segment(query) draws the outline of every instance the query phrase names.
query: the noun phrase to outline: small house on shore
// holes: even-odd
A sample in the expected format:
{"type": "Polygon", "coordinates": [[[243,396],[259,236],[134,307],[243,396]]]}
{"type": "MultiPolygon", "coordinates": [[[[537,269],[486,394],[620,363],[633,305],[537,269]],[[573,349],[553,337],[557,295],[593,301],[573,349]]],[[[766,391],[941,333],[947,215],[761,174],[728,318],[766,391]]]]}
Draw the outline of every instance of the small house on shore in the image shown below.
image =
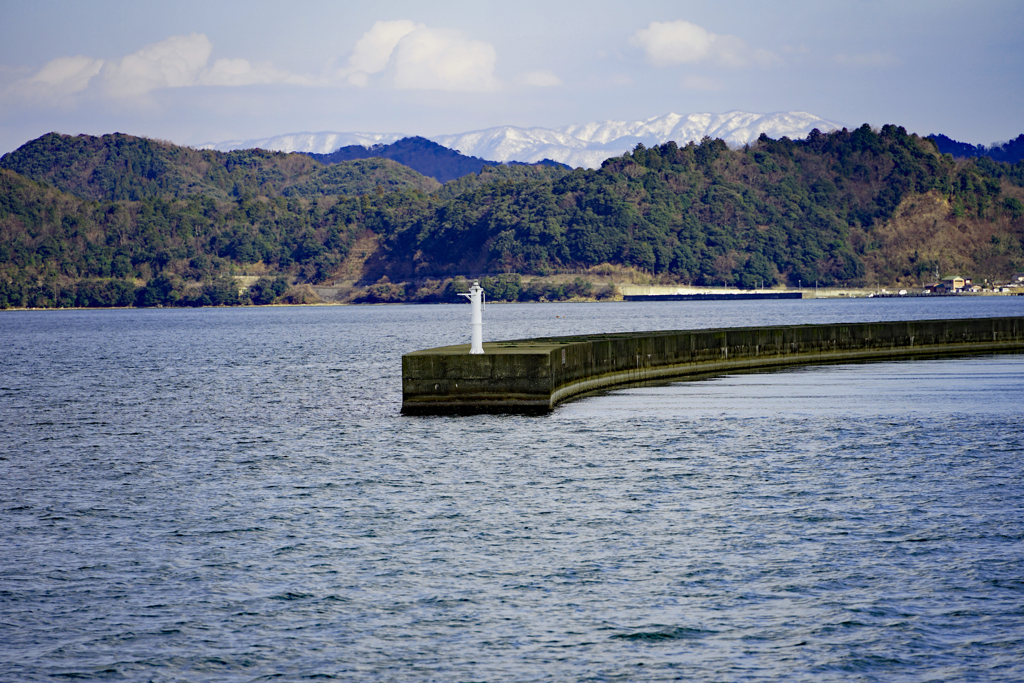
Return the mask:
{"type": "Polygon", "coordinates": [[[939,284],[940,290],[945,293],[950,293],[962,291],[967,283],[963,277],[957,276],[950,276],[943,278],[939,284]]]}

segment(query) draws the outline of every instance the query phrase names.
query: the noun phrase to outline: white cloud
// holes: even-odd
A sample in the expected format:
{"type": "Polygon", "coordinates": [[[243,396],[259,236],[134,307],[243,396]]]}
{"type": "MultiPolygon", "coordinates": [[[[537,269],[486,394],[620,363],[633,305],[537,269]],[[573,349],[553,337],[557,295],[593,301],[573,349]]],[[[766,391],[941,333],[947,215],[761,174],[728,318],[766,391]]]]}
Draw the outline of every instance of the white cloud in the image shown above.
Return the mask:
{"type": "Polygon", "coordinates": [[[710,51],[713,36],[703,28],[685,21],[674,22],[651,22],[647,28],[636,31],[629,39],[630,44],[644,49],[650,62],[658,66],[665,66],[680,63],[693,63],[705,59],[710,51]]]}
{"type": "Polygon", "coordinates": [[[185,87],[195,84],[200,73],[204,68],[212,51],[212,44],[204,34],[193,33],[187,36],[172,36],[160,42],[147,46],[135,53],[122,58],[118,63],[106,63],[101,71],[102,85],[105,92],[116,98],[128,98],[137,97],[159,88],[185,87]]]}
{"type": "Polygon", "coordinates": [[[491,91],[501,87],[493,73],[496,60],[496,52],[491,44],[466,38],[459,30],[435,29],[406,20],[378,21],[356,42],[346,67],[335,71],[334,78],[355,86],[364,87],[370,84],[378,74],[386,76],[385,80],[398,89],[428,89],[450,91],[491,91]]]}
{"type": "Polygon", "coordinates": [[[556,74],[549,70],[543,70],[525,73],[521,76],[520,81],[525,85],[537,87],[549,87],[561,85],[562,81],[556,74]]]}
{"type": "Polygon", "coordinates": [[[338,74],[354,85],[365,86],[368,82],[368,75],[379,73],[385,69],[397,45],[403,37],[424,26],[407,20],[378,21],[355,44],[348,68],[341,70],[338,74]]]}
{"type": "Polygon", "coordinates": [[[778,57],[769,51],[749,48],[742,39],[735,36],[714,34],[701,27],[686,21],[679,20],[670,22],[651,22],[647,28],[637,30],[628,40],[631,45],[643,49],[649,62],[660,67],[682,64],[691,64],[707,61],[729,67],[744,67],[752,63],[767,66],[778,61],[778,57]]]}
{"type": "MultiPolygon", "coordinates": [[[[123,57],[106,60],[81,55],[54,59],[34,71],[10,71],[6,87],[0,81],[0,93],[3,105],[54,104],[72,108],[89,98],[144,102],[149,93],[163,89],[204,86],[233,87],[274,84],[290,84],[316,86],[344,84],[365,86],[375,78],[398,89],[429,89],[447,91],[493,91],[501,87],[494,75],[496,52],[491,44],[469,38],[456,30],[434,29],[407,20],[376,22],[356,43],[345,68],[335,70],[320,78],[290,73],[269,63],[254,63],[242,58],[223,58],[210,62],[214,47],[208,37],[200,33],[172,36],[123,57]]],[[[528,74],[525,83],[532,85],[555,85],[561,82],[551,71],[528,74]]]]}
{"type": "Polygon", "coordinates": [[[51,88],[56,92],[67,93],[75,93],[84,90],[88,85],[90,80],[99,73],[103,65],[103,60],[80,56],[58,58],[46,63],[29,81],[51,88]]]}
{"type": "Polygon", "coordinates": [[[6,83],[0,89],[0,104],[4,109],[21,104],[67,107],[72,104],[79,94],[88,88],[90,82],[100,71],[104,64],[103,60],[90,58],[85,56],[63,57],[52,60],[34,72],[30,69],[3,69],[6,83]]]}
{"type": "Polygon", "coordinates": [[[391,56],[389,63],[395,87],[399,89],[425,89],[449,91],[492,91],[501,88],[493,73],[496,61],[496,51],[490,43],[468,39],[458,30],[424,28],[416,29],[399,40],[391,56]]]}
{"type": "Polygon", "coordinates": [[[312,80],[293,75],[284,70],[278,69],[267,63],[252,64],[245,59],[219,59],[210,67],[202,71],[196,80],[196,84],[200,85],[223,86],[239,86],[276,83],[307,84],[312,80]]]}
{"type": "Polygon", "coordinates": [[[193,33],[185,36],[171,36],[162,41],[146,46],[134,53],[115,60],[94,59],[86,56],[62,57],[50,61],[34,73],[22,77],[8,88],[5,94],[16,100],[72,104],[81,96],[97,94],[118,100],[138,99],[156,89],[198,86],[238,86],[275,83],[312,83],[312,79],[294,75],[265,63],[253,64],[243,59],[219,59],[207,68],[213,45],[204,34],[193,33]]]}

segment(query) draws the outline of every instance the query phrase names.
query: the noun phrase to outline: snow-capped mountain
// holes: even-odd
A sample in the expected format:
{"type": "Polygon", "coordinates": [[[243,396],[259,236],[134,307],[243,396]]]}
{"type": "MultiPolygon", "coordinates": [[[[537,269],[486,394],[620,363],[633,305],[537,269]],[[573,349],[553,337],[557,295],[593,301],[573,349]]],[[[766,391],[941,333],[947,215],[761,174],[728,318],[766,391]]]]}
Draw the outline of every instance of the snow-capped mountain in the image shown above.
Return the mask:
{"type": "Polygon", "coordinates": [[[840,124],[826,120],[805,112],[781,112],[769,114],[759,114],[744,112],[731,112],[724,114],[703,113],[686,115],[673,114],[632,122],[600,122],[564,127],[558,130],[583,140],[602,143],[606,145],[632,139],[645,144],[661,144],[670,140],[683,144],[702,139],[705,135],[715,138],[721,138],[731,145],[740,146],[754,141],[763,133],[775,139],[785,136],[792,138],[803,138],[816,127],[824,133],[839,128],[840,124]]]}
{"type": "Polygon", "coordinates": [[[331,153],[344,146],[354,145],[371,146],[379,143],[388,144],[409,136],[404,134],[390,133],[375,133],[353,132],[348,133],[330,132],[303,132],[281,135],[263,139],[233,140],[199,145],[197,149],[210,149],[220,151],[228,151],[257,148],[274,151],[319,153],[324,154],[331,153]]]}
{"type": "MultiPolygon", "coordinates": [[[[605,159],[623,154],[639,143],[650,146],[672,141],[682,146],[691,141],[699,141],[705,136],[722,139],[733,147],[755,141],[762,133],[776,139],[781,137],[804,138],[814,127],[826,133],[843,125],[803,112],[782,112],[767,114],[731,112],[723,114],[702,113],[683,115],[673,113],[640,121],[608,121],[566,126],[556,129],[505,126],[464,133],[430,137],[432,141],[467,155],[500,162],[517,161],[530,163],[550,159],[575,167],[598,168],[605,159]]],[[[200,148],[225,151],[254,147],[282,151],[330,153],[345,145],[365,145],[393,142],[406,136],[399,134],[346,133],[322,132],[289,134],[261,140],[231,141],[204,145],[200,148]]]]}
{"type": "Polygon", "coordinates": [[[505,126],[459,134],[437,136],[431,139],[440,145],[457,150],[463,154],[500,162],[514,161],[533,162],[547,158],[566,163],[563,159],[571,157],[575,160],[581,155],[591,154],[593,162],[583,163],[578,161],[569,165],[578,166],[598,167],[605,159],[623,152],[608,152],[600,142],[589,142],[558,130],[539,128],[521,128],[510,126],[505,126]]]}
{"type": "Polygon", "coordinates": [[[674,140],[681,146],[691,141],[699,142],[704,136],[722,139],[731,146],[740,146],[754,141],[763,133],[775,139],[782,137],[802,138],[815,128],[825,132],[837,129],[842,125],[804,112],[784,112],[769,114],[730,112],[725,114],[702,113],[686,115],[672,114],[631,122],[609,121],[567,126],[557,129],[501,127],[461,134],[433,137],[433,141],[466,154],[496,161],[516,161],[533,162],[548,158],[573,166],[596,168],[607,158],[621,155],[639,143],[650,146],[674,140]]]}

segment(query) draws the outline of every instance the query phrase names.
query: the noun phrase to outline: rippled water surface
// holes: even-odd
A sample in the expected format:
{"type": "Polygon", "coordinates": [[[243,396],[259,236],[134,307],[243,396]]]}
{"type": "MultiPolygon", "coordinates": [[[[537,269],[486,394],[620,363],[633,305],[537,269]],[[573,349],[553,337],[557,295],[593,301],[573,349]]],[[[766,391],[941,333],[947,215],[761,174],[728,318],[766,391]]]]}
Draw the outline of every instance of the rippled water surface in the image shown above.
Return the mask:
{"type": "MultiPolygon", "coordinates": [[[[812,367],[621,390],[565,404],[548,416],[401,417],[400,354],[467,340],[468,306],[397,306],[3,313],[0,323],[0,680],[260,681],[316,678],[349,680],[520,681],[748,680],[1024,681],[1024,355],[1004,355],[942,360],[812,367]]],[[[596,332],[818,322],[1024,315],[1024,297],[972,299],[513,305],[487,307],[485,339],[596,332]]]]}

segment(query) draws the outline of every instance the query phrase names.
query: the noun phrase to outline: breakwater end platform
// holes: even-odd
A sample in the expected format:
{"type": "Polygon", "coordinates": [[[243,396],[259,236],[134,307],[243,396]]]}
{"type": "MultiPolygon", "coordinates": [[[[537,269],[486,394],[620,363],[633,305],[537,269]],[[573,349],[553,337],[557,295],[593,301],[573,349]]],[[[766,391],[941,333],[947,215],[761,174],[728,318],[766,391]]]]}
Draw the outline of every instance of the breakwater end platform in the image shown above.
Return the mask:
{"type": "Polygon", "coordinates": [[[559,403],[587,393],[623,386],[740,371],[810,364],[893,360],[989,353],[1024,352],[1024,317],[994,318],[829,324],[601,334],[490,342],[483,344],[484,354],[470,355],[470,343],[417,351],[402,356],[403,414],[424,415],[491,413],[537,414],[549,412],[559,403]]]}

